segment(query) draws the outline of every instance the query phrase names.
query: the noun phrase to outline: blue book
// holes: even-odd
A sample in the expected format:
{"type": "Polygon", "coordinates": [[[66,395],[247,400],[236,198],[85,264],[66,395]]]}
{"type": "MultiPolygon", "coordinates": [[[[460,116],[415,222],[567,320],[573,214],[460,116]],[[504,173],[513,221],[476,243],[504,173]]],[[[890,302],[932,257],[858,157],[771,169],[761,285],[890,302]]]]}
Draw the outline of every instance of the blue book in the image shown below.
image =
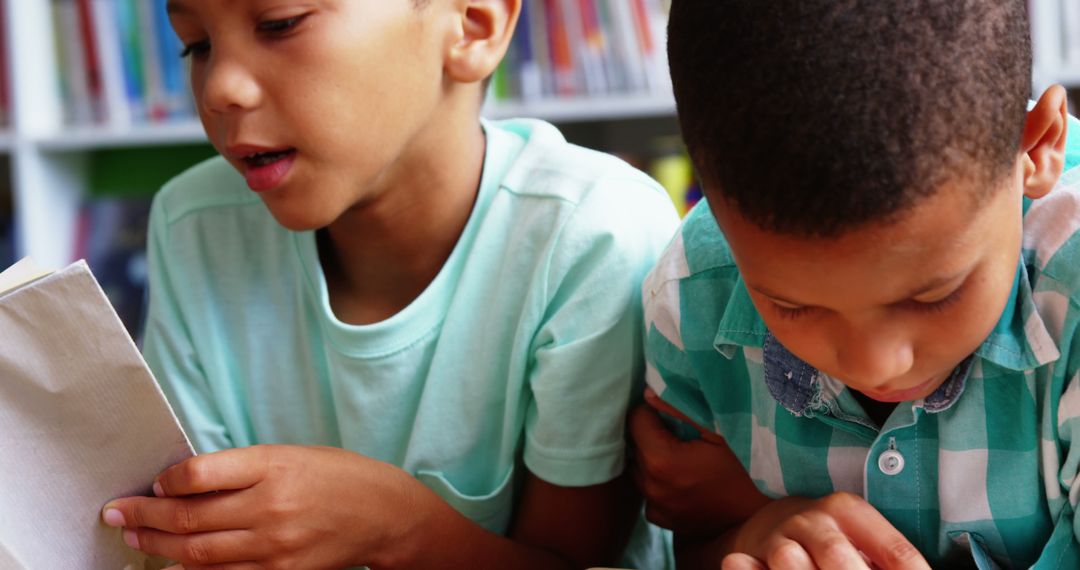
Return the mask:
{"type": "Polygon", "coordinates": [[[141,122],[146,120],[148,115],[142,66],[142,52],[140,44],[138,18],[136,7],[136,0],[117,0],[115,4],[117,29],[121,46],[121,52],[125,91],[131,113],[131,117],[134,122],[141,122]]]}
{"type": "Polygon", "coordinates": [[[153,0],[155,31],[158,46],[157,53],[160,65],[165,110],[168,118],[189,118],[193,113],[185,63],[180,56],[183,46],[171,26],[166,9],[166,0],[153,0]]]}

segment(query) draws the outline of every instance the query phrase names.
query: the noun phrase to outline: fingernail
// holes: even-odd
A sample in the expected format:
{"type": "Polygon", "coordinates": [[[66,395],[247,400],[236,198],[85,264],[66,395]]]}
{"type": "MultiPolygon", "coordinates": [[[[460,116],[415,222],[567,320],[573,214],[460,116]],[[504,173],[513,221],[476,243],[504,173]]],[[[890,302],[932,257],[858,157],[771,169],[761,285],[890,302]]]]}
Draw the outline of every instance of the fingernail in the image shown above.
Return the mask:
{"type": "Polygon", "coordinates": [[[123,540],[127,545],[133,549],[139,550],[139,542],[137,534],[134,530],[129,529],[125,529],[122,534],[123,540]]]}
{"type": "Polygon", "coordinates": [[[126,523],[125,519],[121,511],[115,508],[105,508],[103,515],[103,519],[106,524],[112,527],[123,527],[126,523]]]}
{"type": "Polygon", "coordinates": [[[155,496],[160,498],[166,496],[161,485],[157,480],[153,484],[153,492],[155,496]]]}

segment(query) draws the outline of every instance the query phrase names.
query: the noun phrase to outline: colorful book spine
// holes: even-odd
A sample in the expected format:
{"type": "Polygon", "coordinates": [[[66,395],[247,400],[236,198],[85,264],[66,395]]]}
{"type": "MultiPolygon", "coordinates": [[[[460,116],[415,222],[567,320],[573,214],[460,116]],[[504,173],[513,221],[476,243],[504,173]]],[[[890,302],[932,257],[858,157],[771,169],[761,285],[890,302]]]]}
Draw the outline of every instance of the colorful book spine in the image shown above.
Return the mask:
{"type": "Polygon", "coordinates": [[[59,80],[65,105],[65,121],[70,124],[98,124],[117,129],[129,128],[136,124],[191,117],[195,114],[190,92],[187,66],[179,56],[182,48],[169,22],[165,0],[50,0],[53,13],[59,80]]]}
{"type": "Polygon", "coordinates": [[[586,62],[588,66],[586,70],[586,78],[592,78],[597,93],[602,94],[612,91],[612,76],[610,71],[611,63],[606,32],[602,26],[596,0],[578,0],[578,6],[580,11],[586,62]]]}
{"type": "Polygon", "coordinates": [[[530,5],[529,36],[532,40],[532,52],[540,71],[541,81],[540,95],[546,97],[552,95],[555,91],[552,64],[548,42],[548,36],[547,11],[545,5],[545,0],[526,0],[530,5]]]}
{"type": "Polygon", "coordinates": [[[157,38],[156,10],[154,4],[157,0],[137,0],[136,5],[137,27],[142,57],[142,74],[144,82],[144,95],[150,120],[156,122],[166,120],[169,116],[169,110],[167,105],[163,71],[161,65],[160,47],[157,38]]]}
{"type": "Polygon", "coordinates": [[[105,111],[101,71],[99,63],[100,59],[97,47],[97,34],[94,26],[93,11],[90,0],[75,0],[75,6],[78,24],[78,32],[77,39],[82,45],[81,51],[87,84],[92,122],[97,123],[105,122],[105,111]]]}
{"type": "Polygon", "coordinates": [[[544,93],[542,70],[536,56],[537,53],[533,36],[535,3],[527,1],[522,3],[517,29],[513,42],[514,48],[514,58],[510,60],[506,75],[517,75],[517,90],[516,95],[523,100],[528,101],[540,99],[544,93]]]}
{"type": "Polygon", "coordinates": [[[549,50],[551,60],[555,91],[559,96],[572,96],[576,94],[575,67],[572,51],[561,0],[545,0],[544,5],[546,18],[549,50]]]}
{"type": "Polygon", "coordinates": [[[129,104],[122,53],[122,39],[118,28],[117,11],[117,0],[92,0],[92,17],[95,34],[94,41],[98,55],[105,122],[112,128],[121,129],[130,127],[133,120],[132,108],[129,104]]]}
{"type": "Polygon", "coordinates": [[[162,94],[166,117],[173,119],[191,116],[193,107],[187,75],[187,70],[180,56],[183,47],[171,26],[164,0],[151,0],[151,6],[156,27],[155,34],[157,41],[159,63],[161,72],[162,94]]]}
{"type": "Polygon", "coordinates": [[[52,8],[59,60],[60,81],[65,107],[65,122],[74,125],[85,125],[93,122],[93,114],[84,48],[81,36],[78,12],[75,0],[53,0],[52,8]]]}
{"type": "Polygon", "coordinates": [[[118,37],[120,41],[122,65],[125,91],[129,113],[133,122],[142,122],[148,119],[148,111],[146,102],[141,43],[139,36],[138,13],[136,4],[140,0],[115,0],[115,18],[118,37]]]}

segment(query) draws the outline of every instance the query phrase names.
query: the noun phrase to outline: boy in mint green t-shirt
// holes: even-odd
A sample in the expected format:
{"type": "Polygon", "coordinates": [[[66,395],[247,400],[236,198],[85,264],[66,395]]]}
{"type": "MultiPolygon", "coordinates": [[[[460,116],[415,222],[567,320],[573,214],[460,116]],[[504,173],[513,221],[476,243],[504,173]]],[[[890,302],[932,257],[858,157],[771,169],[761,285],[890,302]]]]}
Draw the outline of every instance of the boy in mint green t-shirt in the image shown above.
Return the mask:
{"type": "MultiPolygon", "coordinates": [[[[536,121],[481,122],[482,85],[506,49],[521,4],[515,0],[348,0],[317,2],[170,0],[170,18],[191,59],[194,94],[209,139],[222,154],[171,181],[154,202],[150,240],[151,299],[144,352],[201,456],[165,471],[155,482],[156,498],[125,498],[107,504],[102,517],[133,547],[195,566],[226,564],[271,568],[396,567],[551,568],[615,564],[624,548],[639,505],[626,487],[622,418],[641,373],[639,284],[677,225],[674,209],[659,186],[617,159],[569,145],[553,127],[536,121]]],[[[663,564],[663,550],[647,551],[644,534],[634,544],[641,565],[663,564]]]]}
{"type": "Polygon", "coordinates": [[[651,518],[676,529],[680,568],[728,568],[1080,568],[1080,478],[1080,147],[1061,86],[1032,96],[1030,30],[1024,0],[881,2],[877,0],[674,0],[671,13],[669,54],[683,132],[708,199],[691,213],[644,286],[648,383],[661,400],[705,431],[708,439],[681,443],[662,431],[655,413],[636,411],[633,424],[651,518]]]}

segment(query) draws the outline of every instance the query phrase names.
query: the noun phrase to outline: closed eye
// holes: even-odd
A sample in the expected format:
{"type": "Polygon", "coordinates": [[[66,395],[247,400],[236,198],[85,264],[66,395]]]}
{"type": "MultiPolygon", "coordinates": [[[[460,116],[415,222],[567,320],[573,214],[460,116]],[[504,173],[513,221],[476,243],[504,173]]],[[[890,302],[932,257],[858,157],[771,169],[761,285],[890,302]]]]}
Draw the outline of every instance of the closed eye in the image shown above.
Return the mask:
{"type": "Polygon", "coordinates": [[[924,302],[913,300],[904,304],[914,310],[921,312],[943,312],[961,299],[963,293],[966,288],[961,286],[942,299],[931,302],[924,302]]]}
{"type": "Polygon", "coordinates": [[[779,316],[786,319],[795,319],[804,316],[812,310],[812,307],[803,306],[801,307],[787,307],[773,302],[773,306],[779,316]]]}
{"type": "Polygon", "coordinates": [[[309,14],[302,14],[293,17],[262,22],[257,25],[257,31],[264,34],[279,35],[284,34],[294,29],[296,26],[307,18],[309,14]]]}
{"type": "Polygon", "coordinates": [[[210,48],[210,44],[209,40],[202,40],[204,41],[195,42],[185,45],[180,55],[181,58],[191,57],[197,59],[205,58],[209,54],[210,48]]]}

